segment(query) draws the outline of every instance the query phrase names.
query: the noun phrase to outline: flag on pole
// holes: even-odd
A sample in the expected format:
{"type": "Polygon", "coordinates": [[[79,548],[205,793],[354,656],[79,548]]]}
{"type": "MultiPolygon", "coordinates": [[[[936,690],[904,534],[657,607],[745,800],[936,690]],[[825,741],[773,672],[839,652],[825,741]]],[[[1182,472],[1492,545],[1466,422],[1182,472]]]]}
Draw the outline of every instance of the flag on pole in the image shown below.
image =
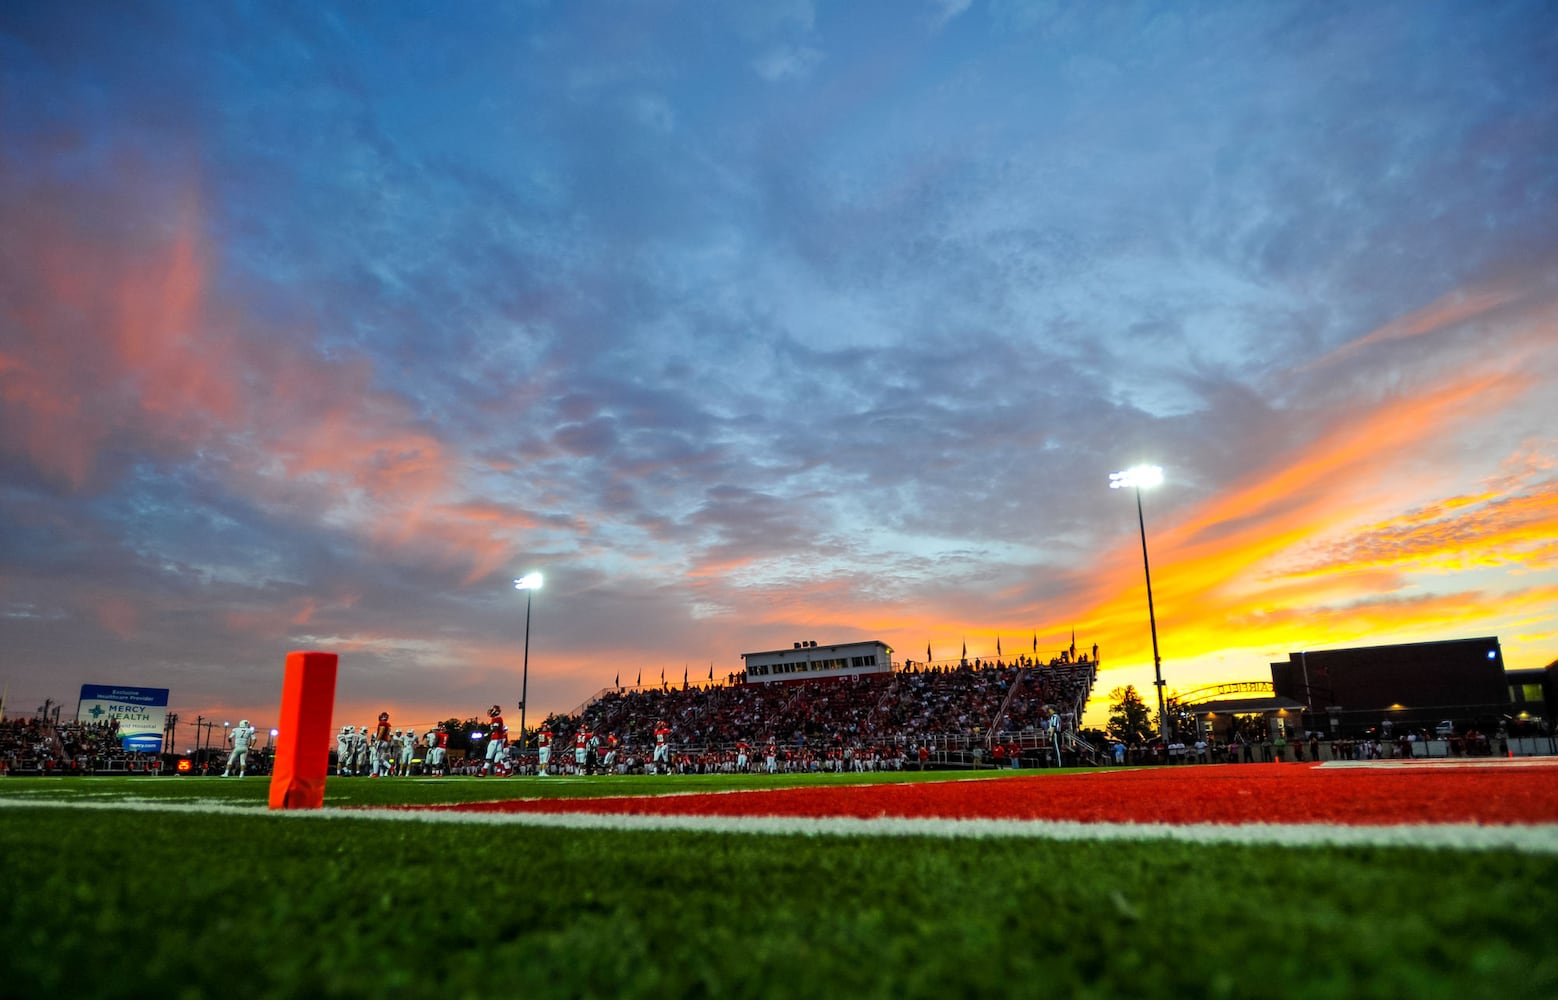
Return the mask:
{"type": "Polygon", "coordinates": [[[926,656],[927,663],[933,659],[931,645],[928,641],[927,645],[926,656]]]}
{"type": "Polygon", "coordinates": [[[1072,659],[1074,660],[1076,652],[1075,630],[1073,627],[1069,651],[1072,659]]]}
{"type": "Polygon", "coordinates": [[[711,660],[709,669],[708,680],[712,683],[714,679],[714,673],[713,664],[711,660]]]}
{"type": "Polygon", "coordinates": [[[1037,653],[1037,642],[1036,629],[1033,633],[1032,645],[1032,649],[1035,654],[1037,653]]]}
{"type": "Polygon", "coordinates": [[[619,690],[621,689],[620,678],[620,672],[615,677],[614,682],[614,686],[619,690]]]}
{"type": "Polygon", "coordinates": [[[684,662],[684,690],[687,689],[689,683],[688,676],[688,667],[684,662]]]}
{"type": "Polygon", "coordinates": [[[997,653],[999,659],[1002,655],[1001,645],[999,635],[997,638],[997,653]]]}
{"type": "Polygon", "coordinates": [[[642,685],[642,671],[640,667],[635,684],[635,688],[640,688],[642,685]]]}

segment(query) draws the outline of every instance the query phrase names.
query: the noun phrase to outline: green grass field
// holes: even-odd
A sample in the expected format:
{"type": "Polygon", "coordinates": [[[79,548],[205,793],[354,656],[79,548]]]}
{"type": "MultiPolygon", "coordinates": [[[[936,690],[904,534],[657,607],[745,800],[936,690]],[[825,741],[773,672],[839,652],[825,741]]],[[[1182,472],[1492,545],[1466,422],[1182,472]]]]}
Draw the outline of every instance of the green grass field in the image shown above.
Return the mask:
{"type": "MultiPolygon", "coordinates": [[[[254,779],[11,779],[0,782],[0,799],[51,803],[40,808],[0,808],[5,996],[445,996],[893,996],[1547,998],[1558,995],[1558,949],[1553,945],[1558,858],[1504,852],[1206,846],[1171,843],[575,831],[522,826],[304,819],[245,809],[208,815],[101,807],[143,799],[260,806],[268,783],[254,779]]],[[[328,805],[470,801],[530,794],[636,794],[852,779],[639,777],[550,783],[532,779],[332,780],[328,805]]]]}

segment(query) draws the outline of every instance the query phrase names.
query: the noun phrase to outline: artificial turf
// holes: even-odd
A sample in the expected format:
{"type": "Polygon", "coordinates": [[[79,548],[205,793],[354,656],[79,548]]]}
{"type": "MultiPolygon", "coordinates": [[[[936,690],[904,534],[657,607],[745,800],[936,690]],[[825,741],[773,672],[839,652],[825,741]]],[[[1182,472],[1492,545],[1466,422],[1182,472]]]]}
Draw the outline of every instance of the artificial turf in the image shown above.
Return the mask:
{"type": "MultiPolygon", "coordinates": [[[[1558,953],[1551,945],[1558,858],[1503,852],[1211,846],[1154,843],[650,833],[276,816],[75,810],[64,806],[0,810],[0,940],[6,941],[5,995],[206,996],[237,989],[247,996],[923,996],[1544,998],[1558,995],[1558,953]]],[[[3,796],[131,796],[263,798],[262,782],[160,781],[5,782],[3,796]]],[[[333,782],[332,794],[419,802],[434,782],[333,782]]],[[[513,782],[443,782],[439,802],[514,794],[513,782]]],[[[630,788],[693,790],[678,779],[636,778],[630,788]]]]}

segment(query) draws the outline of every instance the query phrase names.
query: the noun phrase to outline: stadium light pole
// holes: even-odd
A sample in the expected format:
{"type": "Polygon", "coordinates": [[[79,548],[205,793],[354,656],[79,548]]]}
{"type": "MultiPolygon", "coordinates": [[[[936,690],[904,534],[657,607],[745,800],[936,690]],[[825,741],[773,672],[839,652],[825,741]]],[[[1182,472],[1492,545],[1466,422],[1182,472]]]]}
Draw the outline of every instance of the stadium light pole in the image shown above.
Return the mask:
{"type": "Polygon", "coordinates": [[[1123,471],[1110,474],[1110,489],[1133,488],[1136,494],[1140,529],[1154,663],[1155,683],[1159,708],[1159,734],[1166,744],[1170,741],[1164,694],[1164,683],[1161,673],[1161,662],[1156,632],[1147,545],[1141,497],[1141,489],[1155,487],[1163,482],[1163,472],[1159,466],[1139,465],[1123,471]]]}
{"type": "Polygon", "coordinates": [[[539,572],[534,572],[514,580],[514,589],[525,591],[527,596],[524,647],[522,674],[522,692],[519,704],[520,714],[520,743],[522,750],[525,745],[525,723],[528,693],[528,652],[533,591],[541,589],[543,578],[539,572]]]}

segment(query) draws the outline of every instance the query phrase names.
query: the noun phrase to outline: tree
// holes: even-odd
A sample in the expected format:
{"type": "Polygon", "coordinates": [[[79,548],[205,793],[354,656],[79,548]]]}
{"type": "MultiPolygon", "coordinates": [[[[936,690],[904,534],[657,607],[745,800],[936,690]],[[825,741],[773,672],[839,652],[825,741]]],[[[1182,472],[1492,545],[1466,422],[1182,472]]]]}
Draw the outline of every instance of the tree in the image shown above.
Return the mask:
{"type": "Polygon", "coordinates": [[[1110,704],[1111,710],[1108,723],[1108,733],[1111,738],[1124,743],[1128,746],[1146,744],[1155,733],[1151,723],[1151,712],[1133,684],[1120,688],[1115,688],[1110,694],[1110,704]]]}

